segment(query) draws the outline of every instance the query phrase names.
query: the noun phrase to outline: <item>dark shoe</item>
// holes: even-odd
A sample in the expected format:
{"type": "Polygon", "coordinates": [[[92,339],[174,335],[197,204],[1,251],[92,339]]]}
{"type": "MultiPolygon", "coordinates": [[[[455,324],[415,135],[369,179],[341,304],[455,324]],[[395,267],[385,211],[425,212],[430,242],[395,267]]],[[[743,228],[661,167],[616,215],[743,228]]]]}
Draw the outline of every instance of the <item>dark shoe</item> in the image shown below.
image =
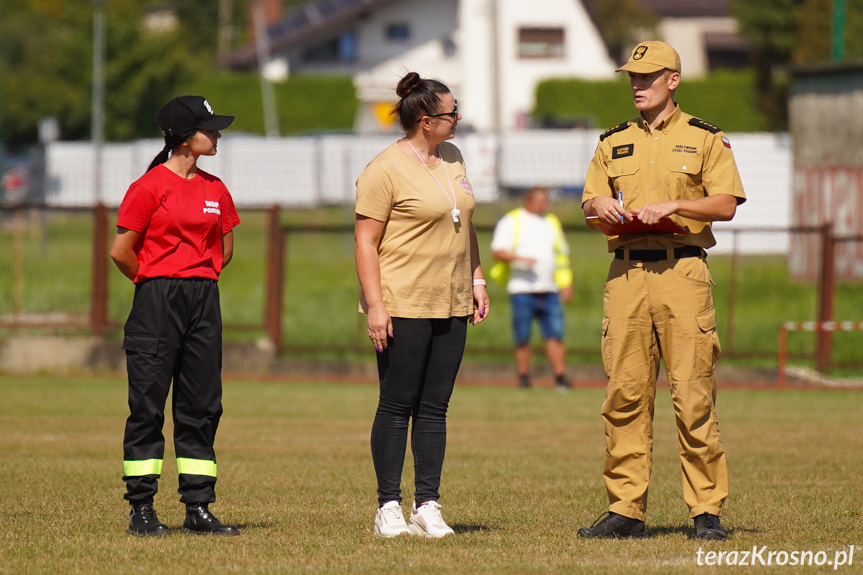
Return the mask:
{"type": "Polygon", "coordinates": [[[580,528],[577,533],[578,536],[584,538],[646,538],[648,535],[644,521],[631,518],[612,512],[608,512],[602,515],[588,528],[580,528]]]}
{"type": "Polygon", "coordinates": [[[183,524],[183,531],[199,533],[207,533],[236,536],[240,535],[240,531],[236,526],[222,523],[209,511],[207,503],[196,503],[186,505],[186,517],[183,524]]]}
{"type": "Polygon", "coordinates": [[[519,378],[519,387],[523,389],[531,388],[531,384],[529,375],[520,375],[519,378]]]}
{"type": "Polygon", "coordinates": [[[571,385],[568,379],[565,375],[555,376],[555,389],[558,391],[566,391],[570,389],[571,385]]]}
{"type": "Polygon", "coordinates": [[[151,502],[146,503],[132,504],[130,512],[130,522],[127,533],[138,536],[161,536],[170,534],[170,529],[164,524],[160,522],[158,518],[151,502]]]}
{"type": "Polygon", "coordinates": [[[695,539],[718,540],[723,540],[727,539],[727,534],[721,525],[719,517],[708,513],[704,513],[694,518],[694,522],[696,532],[695,539]]]}

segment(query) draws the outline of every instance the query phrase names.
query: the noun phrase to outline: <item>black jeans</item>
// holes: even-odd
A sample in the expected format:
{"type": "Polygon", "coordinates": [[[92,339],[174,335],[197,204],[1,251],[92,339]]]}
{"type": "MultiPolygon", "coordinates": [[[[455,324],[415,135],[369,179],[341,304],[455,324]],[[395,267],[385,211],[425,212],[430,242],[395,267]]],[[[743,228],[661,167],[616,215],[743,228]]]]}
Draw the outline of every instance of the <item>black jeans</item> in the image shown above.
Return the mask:
{"type": "Polygon", "coordinates": [[[446,444],[446,413],[464,350],[467,327],[467,317],[440,319],[418,319],[392,318],[394,337],[388,339],[388,346],[377,358],[380,386],[379,402],[371,434],[371,449],[378,485],[378,499],[381,504],[392,500],[401,501],[400,485],[406,447],[409,419],[413,418],[411,442],[415,473],[415,501],[419,504],[438,499],[442,468],[446,444]]]}

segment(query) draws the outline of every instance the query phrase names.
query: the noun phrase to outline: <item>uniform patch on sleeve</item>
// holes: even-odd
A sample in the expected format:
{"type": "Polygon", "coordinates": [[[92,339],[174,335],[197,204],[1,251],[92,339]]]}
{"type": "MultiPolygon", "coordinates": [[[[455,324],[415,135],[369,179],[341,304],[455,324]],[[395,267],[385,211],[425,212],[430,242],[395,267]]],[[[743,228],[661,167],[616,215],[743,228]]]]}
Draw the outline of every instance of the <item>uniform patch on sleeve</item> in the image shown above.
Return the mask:
{"type": "Polygon", "coordinates": [[[612,148],[612,159],[615,159],[625,157],[632,156],[634,151],[634,144],[628,144],[617,146],[612,148]]]}
{"type": "Polygon", "coordinates": [[[730,149],[731,147],[730,141],[726,137],[722,136],[721,139],[722,142],[724,146],[730,149]]]}
{"type": "Polygon", "coordinates": [[[607,130],[599,136],[600,141],[602,141],[609,136],[615,133],[626,129],[630,125],[629,121],[617,125],[607,130]]]}
{"type": "Polygon", "coordinates": [[[693,117],[689,120],[688,124],[705,130],[715,134],[722,130],[716,126],[698,118],[693,117]]]}

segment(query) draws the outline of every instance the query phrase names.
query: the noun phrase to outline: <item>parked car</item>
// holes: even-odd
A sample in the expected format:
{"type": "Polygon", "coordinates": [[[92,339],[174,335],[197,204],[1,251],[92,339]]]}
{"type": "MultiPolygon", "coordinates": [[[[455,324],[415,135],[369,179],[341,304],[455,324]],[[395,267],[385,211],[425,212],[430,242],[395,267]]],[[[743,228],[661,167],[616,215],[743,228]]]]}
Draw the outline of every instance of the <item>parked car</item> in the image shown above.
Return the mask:
{"type": "Polygon", "coordinates": [[[6,157],[3,161],[2,168],[3,172],[0,181],[0,203],[5,207],[12,207],[25,203],[31,190],[31,162],[25,158],[15,157],[6,157]]]}

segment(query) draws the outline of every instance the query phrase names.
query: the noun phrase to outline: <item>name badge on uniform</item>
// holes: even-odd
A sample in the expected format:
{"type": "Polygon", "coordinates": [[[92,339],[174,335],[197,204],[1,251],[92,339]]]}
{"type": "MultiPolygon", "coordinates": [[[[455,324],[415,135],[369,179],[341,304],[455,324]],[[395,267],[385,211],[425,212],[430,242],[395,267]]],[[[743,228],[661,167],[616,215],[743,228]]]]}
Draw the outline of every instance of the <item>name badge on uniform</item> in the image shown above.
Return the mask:
{"type": "Polygon", "coordinates": [[[617,146],[612,148],[612,159],[615,159],[625,157],[632,156],[634,151],[634,144],[628,144],[626,145],[617,146]]]}

